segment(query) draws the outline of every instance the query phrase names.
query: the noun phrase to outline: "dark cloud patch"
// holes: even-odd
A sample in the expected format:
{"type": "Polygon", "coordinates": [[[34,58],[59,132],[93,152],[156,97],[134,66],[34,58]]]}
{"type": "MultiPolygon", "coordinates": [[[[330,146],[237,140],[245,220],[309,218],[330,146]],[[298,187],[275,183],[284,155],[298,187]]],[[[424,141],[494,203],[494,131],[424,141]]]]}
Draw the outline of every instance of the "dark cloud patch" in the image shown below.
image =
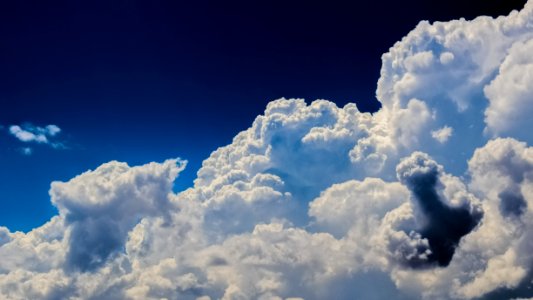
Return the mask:
{"type": "MultiPolygon", "coordinates": [[[[445,204],[438,191],[440,183],[439,176],[441,171],[439,166],[426,155],[419,153],[415,153],[412,157],[399,166],[399,178],[409,189],[412,193],[415,204],[420,210],[424,219],[423,226],[417,230],[423,239],[427,239],[429,243],[429,248],[431,252],[427,256],[427,262],[432,263],[436,262],[439,266],[446,266],[450,263],[460,239],[474,229],[482,218],[482,212],[472,211],[468,206],[454,207],[445,204]]],[[[412,267],[420,267],[421,265],[418,260],[412,267]]]]}
{"type": "Polygon", "coordinates": [[[113,253],[120,250],[124,242],[124,238],[117,228],[117,224],[111,220],[96,220],[88,218],[83,222],[78,222],[73,225],[69,240],[69,248],[67,254],[65,267],[67,271],[92,271],[104,264],[109,256],[113,253]]]}
{"type": "Polygon", "coordinates": [[[520,191],[508,189],[509,190],[505,190],[499,194],[500,202],[499,208],[503,216],[521,216],[527,209],[527,203],[524,198],[520,191]]]}
{"type": "Polygon", "coordinates": [[[8,229],[0,226],[0,246],[1,246],[11,241],[12,239],[12,238],[8,229]]]}
{"type": "Polygon", "coordinates": [[[438,178],[436,172],[434,172],[411,177],[407,184],[428,220],[427,224],[420,231],[422,237],[428,239],[431,253],[428,257],[429,261],[436,261],[441,266],[447,266],[451,260],[458,244],[461,238],[472,230],[480,221],[482,215],[474,215],[465,207],[454,208],[450,207],[443,203],[438,194],[436,188],[438,178]]]}
{"type": "Polygon", "coordinates": [[[228,264],[227,260],[221,257],[214,257],[209,261],[208,265],[211,266],[227,266],[228,264]]]}
{"type": "Polygon", "coordinates": [[[524,163],[523,159],[521,158],[522,154],[515,149],[510,148],[508,152],[499,159],[498,163],[495,167],[502,173],[510,177],[514,182],[519,183],[523,182],[525,174],[530,173],[533,169],[533,164],[528,163],[524,163]]]}

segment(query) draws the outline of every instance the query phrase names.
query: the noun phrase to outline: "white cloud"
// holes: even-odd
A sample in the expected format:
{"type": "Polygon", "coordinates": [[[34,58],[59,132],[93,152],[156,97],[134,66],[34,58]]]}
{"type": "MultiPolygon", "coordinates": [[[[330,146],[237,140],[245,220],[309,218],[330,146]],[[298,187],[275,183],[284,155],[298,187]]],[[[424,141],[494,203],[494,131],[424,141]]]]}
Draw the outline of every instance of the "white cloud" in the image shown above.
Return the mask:
{"type": "MultiPolygon", "coordinates": [[[[22,126],[16,125],[11,125],[8,131],[20,141],[26,143],[34,142],[35,143],[48,144],[55,148],[59,148],[64,146],[60,143],[50,141],[49,137],[54,137],[59,134],[61,130],[58,126],[54,125],[48,125],[44,127],[35,126],[28,124],[22,126]]],[[[22,153],[26,155],[30,155],[32,151],[29,147],[22,148],[22,153]]]]}
{"type": "MultiPolygon", "coordinates": [[[[353,103],[340,108],[330,101],[318,100],[308,104],[299,99],[280,99],[269,103],[263,115],[257,117],[250,128],[238,134],[231,144],[217,149],[204,161],[193,187],[174,195],[171,185],[186,163],[176,160],[133,167],[113,161],[65,182],[54,182],[49,193],[60,214],[30,233],[12,232],[0,226],[0,296],[9,299],[177,299],[352,299],[355,294],[365,299],[449,299],[530,297],[529,283],[533,277],[532,245],[533,235],[533,136],[526,129],[533,125],[527,113],[529,87],[520,80],[526,77],[530,60],[526,54],[533,38],[533,2],[521,11],[495,19],[486,17],[431,24],[423,22],[385,54],[377,94],[384,107],[374,115],[359,112],[353,103]],[[454,143],[446,143],[452,134],[454,143]]],[[[29,128],[16,127],[11,132],[22,140],[37,142],[39,134],[47,138],[59,134],[59,127],[29,128]]]]}
{"type": "Polygon", "coordinates": [[[442,52],[439,59],[442,64],[445,65],[449,64],[454,60],[455,56],[450,52],[442,52]]]}
{"type": "Polygon", "coordinates": [[[37,133],[31,132],[34,130],[25,130],[20,127],[21,126],[15,125],[13,125],[9,127],[9,129],[10,133],[16,137],[18,139],[23,142],[29,142],[46,143],[49,141],[44,133],[37,133]]]}
{"type": "Polygon", "coordinates": [[[533,51],[533,39],[523,41],[517,41],[510,49],[499,69],[498,75],[490,84],[485,87],[484,92],[490,103],[485,113],[485,120],[487,124],[487,130],[492,134],[524,138],[531,137],[529,120],[533,112],[533,88],[531,84],[533,81],[533,58],[531,54],[533,51]]]}
{"type": "Polygon", "coordinates": [[[366,234],[370,234],[376,225],[384,216],[388,212],[398,207],[406,201],[409,197],[408,191],[405,187],[398,183],[388,183],[376,178],[368,178],[361,182],[353,180],[331,186],[316,199],[310,203],[309,214],[315,218],[320,229],[334,234],[339,237],[343,237],[351,230],[358,230],[361,238],[366,234]]]}
{"type": "Polygon", "coordinates": [[[58,134],[61,130],[58,126],[54,125],[47,125],[44,130],[45,133],[51,136],[54,136],[58,134]]]}
{"type": "Polygon", "coordinates": [[[174,180],[180,171],[184,169],[186,162],[174,160],[169,160],[162,164],[153,163],[140,167],[130,168],[127,164],[115,162],[106,163],[93,171],[89,171],[78,176],[65,183],[61,182],[53,182],[50,191],[52,202],[59,210],[60,214],[65,220],[65,225],[69,228],[67,235],[69,245],[66,260],[66,269],[90,270],[105,263],[106,259],[119,249],[124,247],[128,233],[140,219],[146,216],[155,215],[168,220],[172,204],[169,198],[174,180]]]}
{"type": "Polygon", "coordinates": [[[448,126],[445,126],[437,130],[431,131],[431,136],[440,143],[446,143],[450,137],[451,137],[454,129],[448,126]]]}

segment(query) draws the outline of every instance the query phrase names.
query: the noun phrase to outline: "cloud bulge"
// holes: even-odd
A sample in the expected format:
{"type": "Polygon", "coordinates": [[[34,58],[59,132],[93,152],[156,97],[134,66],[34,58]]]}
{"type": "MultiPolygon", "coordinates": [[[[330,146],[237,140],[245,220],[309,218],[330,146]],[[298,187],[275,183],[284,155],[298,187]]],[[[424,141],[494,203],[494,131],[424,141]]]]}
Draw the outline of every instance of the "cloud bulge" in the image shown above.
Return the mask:
{"type": "MultiPolygon", "coordinates": [[[[53,182],[50,189],[51,200],[60,213],[42,226],[27,233],[15,232],[0,226],[0,294],[6,299],[320,299],[328,298],[345,299],[455,299],[532,297],[533,262],[530,255],[533,250],[533,155],[530,113],[533,99],[533,87],[528,80],[533,63],[528,52],[533,40],[533,2],[529,1],[523,9],[495,19],[490,17],[420,24],[382,56],[382,68],[376,94],[383,107],[373,114],[359,112],[355,103],[340,107],[326,100],[279,99],[269,103],[263,115],[258,116],[248,130],[238,133],[231,144],[217,149],[203,163],[193,187],[175,194],[171,186],[187,163],[178,159],[132,167],[120,162],[110,162],[65,182],[53,182]]],[[[14,125],[8,130],[22,142],[45,142],[60,131],[58,127],[26,128],[14,125]]]]}

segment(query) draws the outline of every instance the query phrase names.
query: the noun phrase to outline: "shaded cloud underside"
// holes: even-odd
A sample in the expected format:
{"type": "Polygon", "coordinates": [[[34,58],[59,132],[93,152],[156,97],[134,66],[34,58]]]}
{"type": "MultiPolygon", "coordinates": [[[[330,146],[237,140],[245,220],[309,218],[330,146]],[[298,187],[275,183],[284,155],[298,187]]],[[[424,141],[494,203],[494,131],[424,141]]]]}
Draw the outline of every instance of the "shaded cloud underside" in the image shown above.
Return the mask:
{"type": "Polygon", "coordinates": [[[250,128],[238,134],[231,144],[214,151],[203,163],[193,187],[176,194],[172,192],[172,184],[187,162],[176,159],[134,167],[112,161],[67,182],[53,182],[50,191],[52,203],[59,209],[59,215],[29,233],[13,232],[0,226],[0,293],[4,299],[278,299],[297,297],[308,299],[451,299],[533,297],[530,285],[533,278],[533,148],[529,146],[532,140],[533,59],[533,1],[522,10],[500,18],[480,17],[471,21],[460,20],[420,24],[382,57],[383,64],[376,94],[383,108],[373,115],[359,112],[353,103],[340,108],[330,101],[318,100],[309,104],[297,99],[281,99],[269,103],[263,115],[257,117],[250,128]]]}

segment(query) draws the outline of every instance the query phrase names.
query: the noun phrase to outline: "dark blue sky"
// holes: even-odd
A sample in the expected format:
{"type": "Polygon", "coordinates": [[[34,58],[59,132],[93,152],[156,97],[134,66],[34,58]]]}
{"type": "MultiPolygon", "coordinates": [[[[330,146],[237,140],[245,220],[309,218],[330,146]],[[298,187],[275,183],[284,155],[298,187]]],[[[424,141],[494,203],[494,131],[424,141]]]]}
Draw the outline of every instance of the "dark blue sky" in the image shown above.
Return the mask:
{"type": "Polygon", "coordinates": [[[0,123],[3,127],[0,137],[0,224],[15,230],[28,230],[43,223],[55,213],[48,196],[49,183],[54,180],[65,180],[110,160],[126,161],[132,165],[178,157],[190,160],[189,166],[176,183],[177,190],[190,186],[201,163],[214,149],[229,143],[236,133],[247,128],[270,100],[282,97],[300,97],[309,101],[319,98],[329,99],[340,105],[355,101],[361,110],[370,111],[379,108],[374,96],[383,53],[421,20],[447,20],[462,17],[469,19],[481,14],[497,16],[522,7],[525,1],[400,1],[330,2],[325,3],[256,1],[241,2],[117,1],[98,3],[91,1],[21,1],[3,1],[0,5],[0,123]],[[25,123],[41,126],[55,123],[63,130],[57,138],[68,149],[54,149],[46,145],[32,145],[33,155],[22,155],[19,149],[30,144],[19,142],[6,130],[9,125],[25,123]]]}

